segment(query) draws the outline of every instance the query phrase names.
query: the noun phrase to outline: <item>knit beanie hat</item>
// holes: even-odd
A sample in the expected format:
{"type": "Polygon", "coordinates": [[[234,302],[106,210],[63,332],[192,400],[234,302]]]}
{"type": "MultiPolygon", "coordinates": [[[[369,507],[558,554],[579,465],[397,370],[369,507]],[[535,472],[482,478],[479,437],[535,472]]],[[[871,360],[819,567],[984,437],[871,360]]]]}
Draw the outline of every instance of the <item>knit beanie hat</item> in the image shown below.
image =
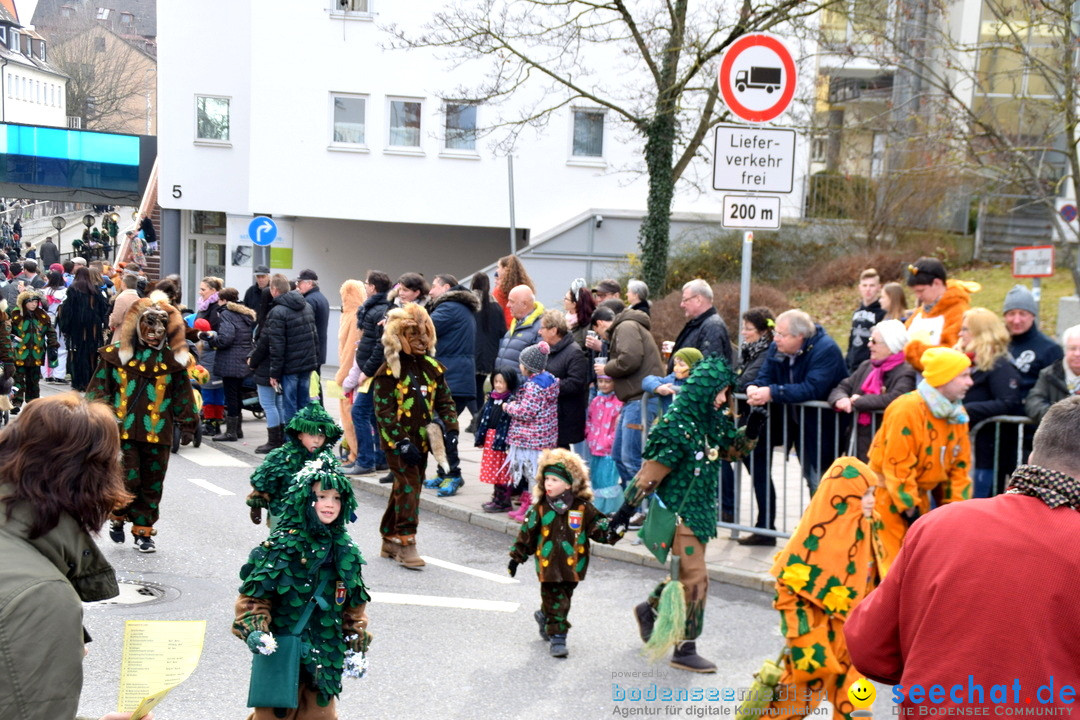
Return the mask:
{"type": "Polygon", "coordinates": [[[522,350],[519,357],[519,363],[532,373],[539,373],[545,370],[548,356],[550,352],[550,347],[547,342],[541,341],[522,350]]]}
{"type": "Polygon", "coordinates": [[[550,476],[557,477],[565,482],[568,486],[572,487],[574,483],[573,477],[568,469],[561,463],[552,463],[541,468],[542,475],[545,477],[550,476]]]}
{"type": "Polygon", "coordinates": [[[903,350],[908,341],[908,336],[907,329],[901,321],[894,319],[882,321],[872,328],[872,332],[877,332],[880,336],[884,344],[888,347],[891,354],[899,353],[903,350]]]}
{"type": "Polygon", "coordinates": [[[684,347],[674,353],[674,357],[681,359],[687,366],[691,368],[705,356],[697,349],[692,347],[684,347]]]}
{"type": "Polygon", "coordinates": [[[941,347],[933,347],[926,350],[921,357],[921,362],[923,366],[923,377],[931,386],[940,387],[948,383],[971,365],[971,360],[966,354],[949,348],[941,347]]]}
{"type": "Polygon", "coordinates": [[[1009,290],[1004,301],[1003,314],[1016,309],[1027,311],[1033,315],[1038,315],[1038,308],[1032,293],[1026,286],[1018,284],[1009,290]]]}

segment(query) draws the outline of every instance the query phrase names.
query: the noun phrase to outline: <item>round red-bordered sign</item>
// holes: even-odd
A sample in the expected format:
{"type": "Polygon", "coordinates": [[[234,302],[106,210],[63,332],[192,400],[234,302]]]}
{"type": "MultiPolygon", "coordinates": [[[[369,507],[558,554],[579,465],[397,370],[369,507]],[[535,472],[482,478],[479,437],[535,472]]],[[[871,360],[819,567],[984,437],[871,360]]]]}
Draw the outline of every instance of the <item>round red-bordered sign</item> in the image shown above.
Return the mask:
{"type": "Polygon", "coordinates": [[[769,122],[783,113],[791,103],[795,92],[797,76],[794,58],[786,45],[779,37],[765,33],[755,33],[741,36],[725,51],[718,73],[718,85],[722,98],[735,116],[744,121],[759,123],[769,122]],[[753,65],[756,57],[759,64],[753,65]],[[749,97],[739,97],[750,93],[749,97]]]}

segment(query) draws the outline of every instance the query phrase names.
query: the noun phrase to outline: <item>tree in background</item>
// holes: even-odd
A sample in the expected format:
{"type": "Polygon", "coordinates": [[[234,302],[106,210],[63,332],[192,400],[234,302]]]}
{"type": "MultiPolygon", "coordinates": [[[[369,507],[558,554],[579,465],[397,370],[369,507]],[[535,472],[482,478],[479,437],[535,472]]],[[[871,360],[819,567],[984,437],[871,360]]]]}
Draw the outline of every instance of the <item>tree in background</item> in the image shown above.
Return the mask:
{"type": "Polygon", "coordinates": [[[581,100],[607,114],[644,144],[644,168],[648,178],[647,212],[639,237],[644,281],[651,287],[664,287],[669,243],[671,207],[677,182],[706,187],[708,168],[691,170],[693,159],[707,156],[702,146],[714,126],[730,117],[720,98],[716,80],[719,57],[732,42],[746,33],[773,30],[787,32],[835,0],[767,0],[736,2],[676,0],[481,0],[454,0],[417,31],[391,26],[396,48],[428,48],[445,51],[454,66],[478,61],[486,71],[479,85],[458,87],[442,96],[496,106],[513,94],[519,112],[499,115],[483,131],[507,128],[502,147],[509,151],[522,127],[543,126],[554,112],[581,100]]]}

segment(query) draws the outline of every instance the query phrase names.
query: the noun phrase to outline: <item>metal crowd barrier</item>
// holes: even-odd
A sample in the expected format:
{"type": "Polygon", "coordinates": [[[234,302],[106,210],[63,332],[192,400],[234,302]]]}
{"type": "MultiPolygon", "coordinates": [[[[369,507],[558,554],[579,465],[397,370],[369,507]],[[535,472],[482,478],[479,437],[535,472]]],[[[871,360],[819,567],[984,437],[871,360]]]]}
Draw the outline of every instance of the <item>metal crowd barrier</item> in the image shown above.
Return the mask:
{"type": "MultiPolygon", "coordinates": [[[[805,403],[769,404],[765,406],[767,418],[756,450],[741,461],[727,464],[731,471],[727,483],[733,508],[731,521],[723,520],[725,474],[722,470],[718,501],[722,516],[717,526],[731,531],[730,537],[736,539],[744,532],[787,539],[791,535],[820,480],[821,475],[838,456],[856,455],[857,413],[838,413],[825,401],[810,401],[805,403]],[[765,520],[774,515],[774,529],[754,527],[761,507],[754,490],[753,470],[755,466],[775,489],[776,501],[774,506],[767,486],[763,486],[765,520]],[[789,419],[792,413],[797,414],[798,431],[793,433],[789,419]],[[851,425],[850,432],[844,432],[843,427],[849,421],[851,425]],[[779,477],[773,477],[777,466],[781,471],[779,477]],[[774,413],[781,410],[783,422],[774,413]]],[[[995,439],[994,494],[1003,492],[1006,476],[1016,465],[1006,468],[1002,463],[1002,428],[1008,426],[1018,426],[1017,434],[1026,441],[1016,443],[1015,464],[1022,464],[1030,448],[1032,422],[1024,416],[994,416],[970,428],[972,452],[972,478],[974,483],[975,443],[980,431],[993,429],[995,439]]],[[[645,409],[652,394],[644,393],[643,398],[642,447],[647,440],[649,429],[656,418],[646,416],[645,409]]],[[[871,437],[875,435],[883,413],[871,413],[871,437]]],[[[743,394],[736,394],[742,415],[748,411],[743,394]]],[[[1005,443],[1011,442],[1007,433],[1005,443]]],[[[1012,448],[1003,448],[1011,454],[1012,448]]]]}

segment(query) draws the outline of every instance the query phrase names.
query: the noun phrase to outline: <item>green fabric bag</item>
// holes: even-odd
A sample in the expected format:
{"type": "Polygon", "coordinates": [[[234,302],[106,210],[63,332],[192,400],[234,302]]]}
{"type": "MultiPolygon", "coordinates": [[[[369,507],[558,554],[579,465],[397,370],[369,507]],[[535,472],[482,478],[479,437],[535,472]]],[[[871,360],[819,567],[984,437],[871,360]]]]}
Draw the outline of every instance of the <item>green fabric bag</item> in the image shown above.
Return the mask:
{"type": "Polygon", "coordinates": [[[655,497],[651,502],[646,517],[637,534],[642,543],[662,565],[666,563],[671,549],[678,520],[677,513],[659,503],[655,497]]]}
{"type": "Polygon", "coordinates": [[[299,672],[302,655],[301,635],[311,615],[315,605],[321,600],[321,594],[329,578],[325,575],[308,601],[307,606],[289,635],[276,635],[277,650],[269,655],[254,653],[249,686],[248,707],[296,708],[298,702],[299,672]]]}
{"type": "Polygon", "coordinates": [[[296,635],[276,635],[277,649],[272,655],[254,654],[253,658],[247,703],[248,707],[297,708],[301,654],[301,644],[300,637],[296,635]]]}
{"type": "Polygon", "coordinates": [[[786,645],[776,660],[766,660],[754,676],[754,680],[747,692],[746,699],[738,708],[735,715],[735,720],[756,720],[763,715],[762,710],[767,707],[776,696],[776,688],[784,672],[783,662],[788,650],[786,645]]]}

